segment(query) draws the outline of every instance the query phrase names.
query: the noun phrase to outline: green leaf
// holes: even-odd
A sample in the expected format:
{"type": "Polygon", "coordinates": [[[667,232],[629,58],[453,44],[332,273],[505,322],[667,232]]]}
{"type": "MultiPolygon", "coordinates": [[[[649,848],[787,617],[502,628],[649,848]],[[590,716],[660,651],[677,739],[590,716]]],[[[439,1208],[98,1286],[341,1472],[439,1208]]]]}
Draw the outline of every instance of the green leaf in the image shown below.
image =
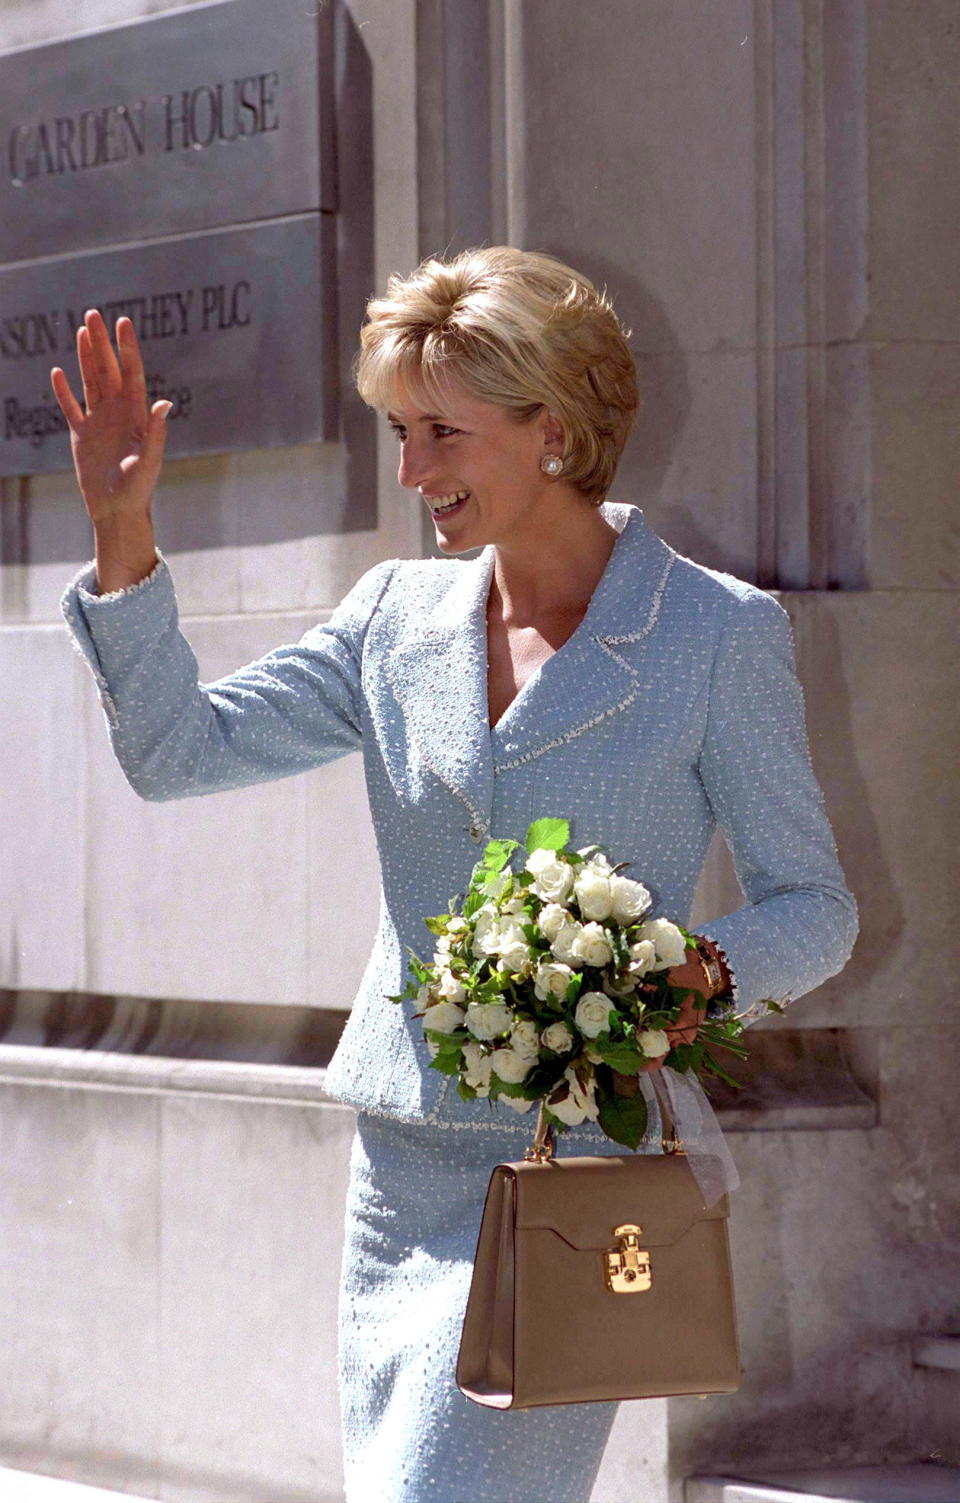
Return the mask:
{"type": "Polygon", "coordinates": [[[604,1062],[619,1074],[628,1075],[636,1075],[647,1061],[647,1057],[627,1043],[602,1043],[599,1039],[594,1041],[594,1048],[602,1057],[604,1062]]]}
{"type": "Polygon", "coordinates": [[[744,1083],[736,1080],[718,1065],[714,1056],[705,1053],[702,1063],[702,1069],[718,1077],[731,1086],[739,1090],[744,1088],[744,1083]]]}
{"type": "Polygon", "coordinates": [[[613,954],[616,969],[625,969],[630,960],[629,947],[623,931],[615,924],[611,923],[606,930],[607,935],[613,954]]]}
{"type": "Polygon", "coordinates": [[[567,983],[566,1000],[569,1005],[573,1004],[577,1001],[585,979],[584,973],[576,970],[567,983]]]}
{"type": "Polygon", "coordinates": [[[561,851],[569,841],[570,831],[568,820],[553,818],[542,818],[531,823],[526,833],[525,844],[528,853],[540,849],[561,851]]]}
{"type": "Polygon", "coordinates": [[[490,1090],[491,1096],[501,1095],[532,1100],[536,1100],[539,1093],[525,1083],[504,1081],[494,1075],[491,1079],[490,1090]]]}
{"type": "Polygon", "coordinates": [[[486,901],[486,897],[484,893],[476,890],[470,890],[464,904],[463,916],[468,920],[483,906],[486,901]]]}
{"type": "Polygon", "coordinates": [[[452,1076],[458,1073],[460,1067],[459,1056],[456,1058],[439,1054],[430,1061],[430,1067],[437,1070],[445,1075],[452,1076]]]}
{"type": "Polygon", "coordinates": [[[425,1026],[423,1030],[424,1036],[437,1044],[442,1052],[458,1052],[469,1038],[467,1030],[462,1026],[452,1033],[425,1026]]]}
{"type": "Polygon", "coordinates": [[[614,1141],[623,1144],[633,1150],[637,1149],[646,1131],[648,1115],[646,1101],[642,1095],[624,1097],[610,1096],[602,1098],[598,1091],[597,1097],[599,1105],[599,1123],[606,1135],[614,1141]]]}
{"type": "Polygon", "coordinates": [[[489,842],[484,849],[479,866],[482,871],[489,872],[500,872],[507,863],[517,846],[517,842],[512,840],[500,840],[496,839],[489,842]]]}

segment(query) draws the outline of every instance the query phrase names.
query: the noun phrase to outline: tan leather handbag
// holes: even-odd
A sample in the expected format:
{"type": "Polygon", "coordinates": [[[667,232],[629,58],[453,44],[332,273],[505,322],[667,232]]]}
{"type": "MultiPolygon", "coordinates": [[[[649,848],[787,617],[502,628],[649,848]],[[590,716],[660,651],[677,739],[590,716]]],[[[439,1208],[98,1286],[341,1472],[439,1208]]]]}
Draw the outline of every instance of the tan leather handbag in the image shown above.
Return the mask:
{"type": "Polygon", "coordinates": [[[535,1142],[523,1161],[495,1165],[487,1190],[456,1370],[457,1385],[465,1396],[484,1406],[507,1409],[581,1402],[733,1392],[741,1376],[727,1225],[729,1205],[725,1194],[708,1210],[680,1143],[664,1140],[664,1154],[556,1158],[553,1152],[555,1133],[540,1110],[535,1142]]]}

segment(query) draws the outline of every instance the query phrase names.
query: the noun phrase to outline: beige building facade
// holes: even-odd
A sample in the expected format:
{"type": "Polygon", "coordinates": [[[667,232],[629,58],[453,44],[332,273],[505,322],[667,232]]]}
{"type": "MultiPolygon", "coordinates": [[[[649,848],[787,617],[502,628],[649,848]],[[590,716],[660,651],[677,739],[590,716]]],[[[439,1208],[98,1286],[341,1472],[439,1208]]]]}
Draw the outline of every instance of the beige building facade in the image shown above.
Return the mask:
{"type": "MultiPolygon", "coordinates": [[[[958,108],[960,3],[949,0],[342,0],[335,9],[340,440],[177,461],[166,468],[155,514],[188,634],[207,680],[303,634],[373,562],[431,551],[420,501],[398,487],[392,438],[350,392],[349,371],[365,297],[426,254],[503,241],[556,254],[607,286],[632,334],[645,401],[610,498],[640,504],[650,524],[681,552],[777,591],[793,621],[813,753],[863,927],[845,973],[756,1029],[747,1087],[722,1113],[742,1178],[732,1218],[745,1373],[738,1395],[623,1405],[593,1503],[709,1503],[707,1478],[772,1476],[810,1467],[960,1465],[960,1163],[954,1126],[960,1030],[955,984],[960,811],[955,789],[960,357],[958,108]]],[[[94,686],[59,620],[59,592],[91,553],[89,529],[70,474],[0,481],[0,667],[8,715],[0,756],[0,1463],[180,1503],[335,1503],[342,1495],[335,1374],[335,1297],[352,1112],[324,1098],[323,1070],[361,971],[376,919],[378,873],[358,757],[294,780],[167,806],[140,803],[113,762],[94,686]]],[[[161,12],[150,0],[41,0],[0,11],[0,49],[35,44],[161,12]]],[[[701,919],[742,902],[720,848],[700,884],[701,919]]]]}

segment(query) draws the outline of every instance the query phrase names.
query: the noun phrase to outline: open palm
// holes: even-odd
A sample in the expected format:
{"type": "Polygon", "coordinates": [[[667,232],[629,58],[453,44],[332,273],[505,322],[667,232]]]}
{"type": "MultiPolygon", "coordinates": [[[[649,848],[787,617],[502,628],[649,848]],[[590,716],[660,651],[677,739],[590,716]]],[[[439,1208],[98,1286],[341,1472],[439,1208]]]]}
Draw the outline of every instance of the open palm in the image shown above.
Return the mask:
{"type": "Polygon", "coordinates": [[[171,404],[160,400],[148,409],[145,377],[138,341],[130,319],[123,317],[116,323],[116,352],[100,312],[88,311],[76,334],[85,408],[81,407],[62,368],[51,371],[52,388],[70,429],[72,451],[78,482],[93,524],[147,512],[162,462],[165,434],[165,419],[171,404]]]}

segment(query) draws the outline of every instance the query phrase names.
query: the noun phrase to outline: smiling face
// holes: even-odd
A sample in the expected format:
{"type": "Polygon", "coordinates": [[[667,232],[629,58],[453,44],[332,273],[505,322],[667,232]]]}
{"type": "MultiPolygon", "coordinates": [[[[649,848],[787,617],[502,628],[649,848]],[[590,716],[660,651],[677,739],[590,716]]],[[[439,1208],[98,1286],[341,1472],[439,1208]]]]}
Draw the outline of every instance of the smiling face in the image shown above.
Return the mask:
{"type": "Polygon", "coordinates": [[[542,407],[529,421],[517,422],[502,405],[474,398],[452,381],[445,389],[443,403],[418,406],[411,394],[401,387],[387,417],[401,447],[398,479],[403,487],[419,489],[433,517],[438,545],[443,552],[454,554],[488,544],[518,545],[541,536],[555,507],[557,483],[541,472],[540,461],[546,453],[560,454],[562,433],[554,418],[542,407]]]}

